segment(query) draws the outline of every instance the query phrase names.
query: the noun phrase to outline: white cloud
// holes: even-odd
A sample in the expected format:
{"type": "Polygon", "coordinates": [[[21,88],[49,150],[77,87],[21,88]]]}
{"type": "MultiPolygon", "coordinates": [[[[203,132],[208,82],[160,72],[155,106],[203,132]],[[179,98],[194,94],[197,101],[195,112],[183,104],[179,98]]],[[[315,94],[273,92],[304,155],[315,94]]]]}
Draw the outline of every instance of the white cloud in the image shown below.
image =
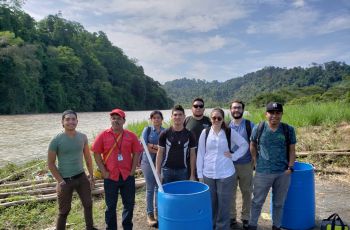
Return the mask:
{"type": "Polygon", "coordinates": [[[303,7],[305,4],[304,0],[295,0],[293,4],[295,7],[300,8],[298,7],[303,7]]]}
{"type": "Polygon", "coordinates": [[[350,29],[350,16],[349,14],[345,14],[343,15],[333,15],[329,17],[329,20],[323,22],[323,24],[318,27],[317,28],[319,34],[325,34],[334,32],[342,30],[350,29]]]}
{"type": "Polygon", "coordinates": [[[313,28],[319,17],[319,13],[313,10],[305,8],[299,9],[289,9],[274,16],[270,18],[270,21],[252,23],[247,29],[247,34],[257,34],[255,33],[264,34],[264,33],[271,34],[276,34],[281,37],[296,37],[301,38],[306,36],[310,32],[310,28],[313,28]]]}

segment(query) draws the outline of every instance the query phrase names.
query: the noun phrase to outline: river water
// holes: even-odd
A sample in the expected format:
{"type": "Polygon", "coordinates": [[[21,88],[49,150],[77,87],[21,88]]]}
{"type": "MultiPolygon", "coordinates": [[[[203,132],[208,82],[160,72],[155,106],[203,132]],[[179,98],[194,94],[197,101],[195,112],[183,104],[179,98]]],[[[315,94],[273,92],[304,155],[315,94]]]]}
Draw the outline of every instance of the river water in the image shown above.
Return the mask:
{"type": "MultiPolygon", "coordinates": [[[[19,164],[32,159],[41,159],[46,158],[48,145],[51,139],[57,134],[63,130],[61,123],[61,114],[55,113],[49,114],[19,115],[8,115],[0,116],[0,167],[10,162],[19,164]]],[[[109,112],[82,112],[78,114],[78,122],[77,130],[84,133],[88,136],[89,143],[92,143],[93,139],[103,130],[110,127],[109,116],[109,112]]],[[[126,125],[131,122],[142,121],[147,120],[151,111],[126,111],[126,125]]],[[[171,113],[171,110],[161,110],[164,117],[164,121],[169,122],[171,113]]],[[[186,115],[191,115],[191,110],[185,110],[186,115]]],[[[209,113],[212,109],[207,109],[205,113],[209,113]]]]}

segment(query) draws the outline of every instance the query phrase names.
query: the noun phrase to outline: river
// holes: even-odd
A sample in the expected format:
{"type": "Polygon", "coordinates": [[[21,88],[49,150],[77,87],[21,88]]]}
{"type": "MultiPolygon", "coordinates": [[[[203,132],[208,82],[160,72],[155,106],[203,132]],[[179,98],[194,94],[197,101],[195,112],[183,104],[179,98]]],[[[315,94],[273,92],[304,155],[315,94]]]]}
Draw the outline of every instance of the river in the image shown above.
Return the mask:
{"type": "MultiPolygon", "coordinates": [[[[57,113],[52,113],[50,114],[13,115],[4,115],[0,116],[0,167],[10,162],[19,164],[32,159],[42,159],[46,157],[48,145],[50,141],[55,135],[63,130],[61,123],[61,114],[57,113]]],[[[84,133],[88,136],[89,142],[90,144],[98,133],[107,128],[110,127],[109,116],[109,112],[82,112],[78,114],[78,122],[77,130],[84,133]]],[[[126,111],[126,125],[131,122],[142,121],[147,120],[151,111],[126,111]]],[[[165,121],[169,122],[171,113],[171,110],[161,110],[165,121]]],[[[190,115],[191,111],[189,110],[185,110],[186,115],[190,115]]],[[[206,113],[210,112],[212,110],[207,108],[206,113]]]]}

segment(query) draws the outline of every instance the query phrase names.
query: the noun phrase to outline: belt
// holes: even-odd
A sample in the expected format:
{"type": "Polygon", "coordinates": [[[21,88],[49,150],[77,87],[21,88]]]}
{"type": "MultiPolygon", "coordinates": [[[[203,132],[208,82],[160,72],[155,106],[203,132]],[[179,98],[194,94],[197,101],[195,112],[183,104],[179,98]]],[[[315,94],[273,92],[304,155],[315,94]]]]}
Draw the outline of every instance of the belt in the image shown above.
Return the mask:
{"type": "Polygon", "coordinates": [[[85,172],[81,172],[83,173],[80,173],[76,175],[70,177],[64,178],[62,179],[67,180],[71,180],[76,179],[80,177],[85,174],[85,172]]]}

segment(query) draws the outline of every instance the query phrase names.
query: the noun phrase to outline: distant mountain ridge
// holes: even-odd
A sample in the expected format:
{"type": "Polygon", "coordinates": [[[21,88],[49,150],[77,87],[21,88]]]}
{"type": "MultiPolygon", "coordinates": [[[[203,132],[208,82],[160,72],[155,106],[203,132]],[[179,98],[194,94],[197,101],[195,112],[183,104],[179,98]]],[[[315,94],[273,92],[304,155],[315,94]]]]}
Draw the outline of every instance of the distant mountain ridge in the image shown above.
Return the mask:
{"type": "Polygon", "coordinates": [[[258,71],[246,74],[243,77],[233,78],[224,82],[213,81],[209,82],[202,80],[184,78],[166,82],[162,87],[170,97],[177,103],[189,106],[192,99],[199,96],[204,98],[208,106],[212,105],[225,105],[234,98],[238,98],[249,103],[253,103],[257,105],[265,103],[266,100],[273,99],[277,96],[280,101],[287,102],[310,95],[322,95],[335,87],[346,93],[339,96],[339,100],[346,96],[350,88],[350,66],[343,62],[332,61],[322,64],[314,64],[310,67],[306,68],[296,67],[292,68],[266,67],[258,71]]]}

